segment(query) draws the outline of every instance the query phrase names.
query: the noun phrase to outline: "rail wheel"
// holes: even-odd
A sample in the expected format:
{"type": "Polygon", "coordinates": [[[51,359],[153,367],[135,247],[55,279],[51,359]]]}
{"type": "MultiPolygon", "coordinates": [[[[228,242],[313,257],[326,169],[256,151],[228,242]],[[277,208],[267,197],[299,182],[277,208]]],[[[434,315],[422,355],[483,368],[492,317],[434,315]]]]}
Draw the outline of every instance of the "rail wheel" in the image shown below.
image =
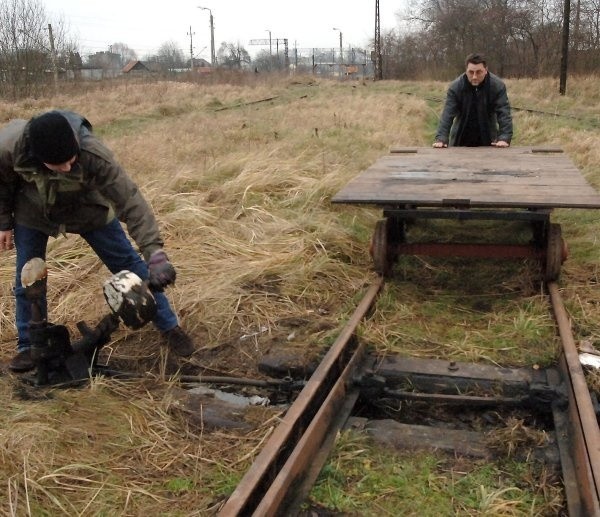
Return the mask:
{"type": "Polygon", "coordinates": [[[405,236],[404,221],[395,217],[378,220],[376,224],[370,247],[370,252],[374,262],[374,268],[380,274],[387,277],[391,275],[394,264],[398,256],[397,245],[405,240],[405,236]]]}
{"type": "Polygon", "coordinates": [[[388,239],[389,233],[389,219],[382,219],[377,221],[371,243],[370,251],[373,259],[375,271],[384,276],[390,276],[393,265],[392,254],[390,250],[388,239]]]}
{"type": "Polygon", "coordinates": [[[559,224],[549,224],[548,227],[546,243],[546,253],[544,277],[545,281],[553,281],[559,279],[562,264],[566,259],[568,255],[568,251],[566,243],[562,238],[561,227],[559,224]]]}

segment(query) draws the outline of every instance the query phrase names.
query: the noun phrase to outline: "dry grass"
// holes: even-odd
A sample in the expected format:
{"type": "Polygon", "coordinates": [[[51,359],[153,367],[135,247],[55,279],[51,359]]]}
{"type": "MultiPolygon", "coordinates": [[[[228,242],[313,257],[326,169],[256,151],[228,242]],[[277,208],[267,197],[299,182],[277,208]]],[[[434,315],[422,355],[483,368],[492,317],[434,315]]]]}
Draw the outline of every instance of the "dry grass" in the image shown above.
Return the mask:
{"type": "Polygon", "coordinates": [[[489,433],[488,438],[488,445],[499,452],[499,453],[508,457],[513,457],[517,451],[521,452],[525,449],[530,450],[548,445],[550,439],[545,432],[527,426],[522,419],[510,417],[506,423],[504,428],[489,433]]]}
{"type": "MultiPolygon", "coordinates": [[[[168,253],[178,269],[178,282],[167,292],[183,322],[201,346],[200,354],[181,368],[257,377],[256,360],[270,351],[293,347],[314,358],[322,354],[373,274],[366,248],[378,211],[368,208],[330,205],[329,198],[351,178],[395,145],[429,145],[438,108],[418,95],[400,95],[405,83],[339,83],[301,79],[268,84],[262,81],[249,85],[206,85],[175,83],[122,84],[79,94],[0,105],[0,120],[28,116],[51,107],[69,108],[85,114],[137,183],[158,214],[168,253]],[[303,321],[290,340],[290,320],[303,321]],[[265,328],[254,340],[239,339],[265,328]]],[[[237,481],[276,422],[267,416],[251,421],[256,427],[251,433],[206,431],[192,427],[176,408],[173,387],[160,376],[168,369],[155,331],[149,327],[136,332],[120,329],[106,348],[103,361],[138,372],[152,372],[152,380],[120,382],[98,378],[85,388],[49,392],[24,388],[14,375],[0,377],[5,410],[1,412],[0,467],[5,484],[0,503],[7,514],[93,515],[98,514],[210,514],[237,481]]],[[[555,332],[531,265],[487,266],[478,261],[467,275],[462,263],[417,260],[400,265],[397,278],[387,286],[372,318],[361,330],[371,346],[381,352],[510,364],[551,363],[556,350],[555,332]]],[[[71,236],[50,241],[48,257],[50,320],[68,325],[73,334],[78,320],[94,323],[106,311],[100,289],[108,274],[80,238],[71,236]]],[[[592,183],[600,184],[597,130],[518,111],[515,115],[519,145],[561,143],[592,183]]],[[[513,103],[547,110],[554,106],[598,117],[600,110],[591,79],[573,85],[573,98],[546,95],[550,81],[513,81],[508,85],[513,103]]],[[[560,214],[566,223],[562,234],[576,236],[570,247],[583,258],[565,266],[564,284],[590,285],[592,257],[598,248],[590,229],[598,225],[593,216],[582,227],[578,215],[560,214]]],[[[14,254],[5,253],[0,264],[0,357],[6,361],[13,355],[15,338],[12,293],[14,254]]],[[[565,289],[569,303],[579,297],[588,331],[599,329],[594,289],[565,289]]],[[[490,509],[502,495],[491,490],[480,496],[490,509]]],[[[446,85],[427,83],[421,90],[442,93],[446,85]]]]}

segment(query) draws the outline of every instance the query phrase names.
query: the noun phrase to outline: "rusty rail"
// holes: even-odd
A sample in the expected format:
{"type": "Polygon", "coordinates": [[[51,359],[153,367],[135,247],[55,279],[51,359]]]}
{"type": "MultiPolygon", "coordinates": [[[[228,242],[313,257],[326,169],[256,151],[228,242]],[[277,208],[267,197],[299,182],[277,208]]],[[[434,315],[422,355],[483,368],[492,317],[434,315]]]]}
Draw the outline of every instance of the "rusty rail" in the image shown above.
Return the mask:
{"type": "Polygon", "coordinates": [[[569,318],[561,298],[557,284],[550,281],[547,285],[563,348],[563,355],[559,363],[559,368],[567,388],[569,421],[568,426],[568,433],[570,437],[570,454],[574,461],[577,480],[576,486],[579,494],[579,499],[575,513],[585,516],[600,516],[600,431],[572,333],[569,318]]]}
{"type": "Polygon", "coordinates": [[[284,515],[286,506],[294,500],[293,490],[302,484],[305,474],[337,419],[337,414],[344,405],[351,391],[354,372],[360,367],[364,349],[355,337],[356,328],[367,314],[376,298],[383,284],[383,278],[379,277],[369,288],[355,311],[330,349],[247,472],[220,511],[219,516],[255,515],[259,516],[284,515]]]}
{"type": "MultiPolygon", "coordinates": [[[[222,517],[254,515],[259,516],[295,515],[327,457],[335,433],[345,422],[358,396],[359,389],[353,385],[354,378],[365,364],[363,347],[356,338],[355,331],[372,306],[384,282],[380,276],[368,289],[364,297],[336,340],[241,481],[219,512],[222,517]]],[[[566,434],[561,452],[565,482],[569,514],[573,516],[600,516],[600,431],[571,330],[568,316],[555,282],[548,282],[547,286],[563,348],[558,368],[568,397],[568,408],[554,412],[558,433],[566,434]]]]}

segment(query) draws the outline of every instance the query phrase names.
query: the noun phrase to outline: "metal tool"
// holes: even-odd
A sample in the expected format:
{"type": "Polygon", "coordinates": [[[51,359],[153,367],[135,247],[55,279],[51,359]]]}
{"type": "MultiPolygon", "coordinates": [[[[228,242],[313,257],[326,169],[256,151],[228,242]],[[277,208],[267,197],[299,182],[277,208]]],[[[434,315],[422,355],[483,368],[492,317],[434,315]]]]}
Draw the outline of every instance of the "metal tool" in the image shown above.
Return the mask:
{"type": "Polygon", "coordinates": [[[122,271],[112,276],[104,283],[103,292],[111,312],[103,317],[93,328],[81,321],[76,324],[81,336],[72,343],[68,329],[63,325],[50,323],[43,317],[42,304],[46,295],[47,279],[47,268],[44,260],[40,258],[33,258],[24,265],[21,276],[26,298],[31,303],[31,318],[29,325],[32,358],[35,364],[35,370],[33,383],[38,386],[88,379],[96,370],[99,350],[110,341],[111,334],[118,328],[120,320],[130,328],[139,329],[154,318],[156,314],[156,303],[147,283],[141,280],[136,274],[129,271],[122,271]]]}

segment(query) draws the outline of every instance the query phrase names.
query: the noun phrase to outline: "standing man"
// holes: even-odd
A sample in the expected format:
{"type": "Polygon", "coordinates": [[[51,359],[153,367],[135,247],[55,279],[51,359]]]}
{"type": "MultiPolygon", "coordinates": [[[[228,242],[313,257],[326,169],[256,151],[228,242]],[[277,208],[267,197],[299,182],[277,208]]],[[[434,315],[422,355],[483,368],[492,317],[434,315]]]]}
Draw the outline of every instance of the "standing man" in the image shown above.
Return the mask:
{"type": "Polygon", "coordinates": [[[449,146],[484,146],[509,147],[513,132],[511,111],[505,84],[500,78],[488,71],[486,60],[482,54],[474,53],[466,57],[466,71],[451,83],[448,89],[445,105],[441,116],[433,148],[444,148],[449,146]]]}
{"type": "MultiPolygon", "coordinates": [[[[136,185],[115,160],[112,154],[92,133],[92,126],[83,116],[67,111],[51,111],[28,120],[14,120],[0,130],[0,251],[16,248],[16,275],[14,292],[16,299],[17,353],[8,366],[12,371],[21,372],[33,369],[28,328],[31,312],[21,281],[21,271],[26,262],[35,257],[45,259],[48,237],[68,233],[80,234],[112,273],[128,269],[147,281],[155,296],[158,313],[153,321],[171,350],[181,356],[189,356],[196,350],[191,338],[184,332],[163,291],[164,287],[175,282],[175,270],[163,249],[163,242],[153,213],[136,185]],[[130,235],[137,245],[145,261],[136,253],[119,222],[124,222],[130,235]]],[[[42,308],[46,318],[45,299],[42,308]]]]}

